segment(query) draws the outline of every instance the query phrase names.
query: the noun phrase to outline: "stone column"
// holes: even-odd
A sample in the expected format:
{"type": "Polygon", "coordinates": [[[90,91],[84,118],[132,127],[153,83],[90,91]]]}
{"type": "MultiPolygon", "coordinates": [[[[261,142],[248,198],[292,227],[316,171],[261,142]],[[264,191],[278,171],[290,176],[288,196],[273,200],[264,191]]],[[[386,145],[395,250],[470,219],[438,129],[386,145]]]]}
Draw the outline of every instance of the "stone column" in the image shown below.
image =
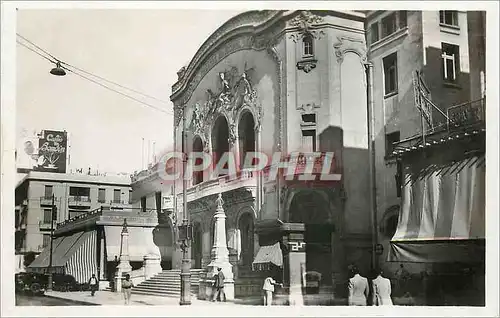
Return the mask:
{"type": "Polygon", "coordinates": [[[215,220],[214,243],[212,250],[212,257],[211,262],[208,266],[208,277],[213,277],[218,272],[218,268],[221,268],[225,278],[224,287],[227,299],[230,300],[234,299],[234,279],[232,266],[229,261],[229,252],[227,247],[225,223],[226,216],[223,207],[223,202],[221,192],[216,200],[217,208],[214,216],[215,220]]]}
{"type": "Polygon", "coordinates": [[[287,238],[289,250],[288,263],[284,265],[289,267],[289,304],[292,306],[303,306],[304,304],[302,291],[303,275],[306,270],[306,258],[304,237],[303,233],[290,233],[287,238]]]}
{"type": "Polygon", "coordinates": [[[130,264],[130,259],[128,249],[128,235],[129,235],[127,227],[127,222],[124,218],[123,228],[121,234],[121,251],[120,255],[119,264],[117,267],[117,271],[115,275],[115,292],[121,292],[121,285],[123,274],[131,272],[132,268],[130,264]]]}

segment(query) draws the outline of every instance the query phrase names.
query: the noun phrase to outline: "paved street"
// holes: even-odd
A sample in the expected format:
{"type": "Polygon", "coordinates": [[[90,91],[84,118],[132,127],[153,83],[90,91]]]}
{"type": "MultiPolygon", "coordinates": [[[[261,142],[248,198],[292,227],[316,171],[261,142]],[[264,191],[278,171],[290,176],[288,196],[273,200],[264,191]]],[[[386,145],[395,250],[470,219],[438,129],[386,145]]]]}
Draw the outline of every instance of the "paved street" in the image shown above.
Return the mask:
{"type": "Polygon", "coordinates": [[[19,294],[16,293],[16,306],[64,306],[87,305],[82,303],[76,302],[70,299],[58,298],[49,297],[45,296],[38,296],[19,294]]]}

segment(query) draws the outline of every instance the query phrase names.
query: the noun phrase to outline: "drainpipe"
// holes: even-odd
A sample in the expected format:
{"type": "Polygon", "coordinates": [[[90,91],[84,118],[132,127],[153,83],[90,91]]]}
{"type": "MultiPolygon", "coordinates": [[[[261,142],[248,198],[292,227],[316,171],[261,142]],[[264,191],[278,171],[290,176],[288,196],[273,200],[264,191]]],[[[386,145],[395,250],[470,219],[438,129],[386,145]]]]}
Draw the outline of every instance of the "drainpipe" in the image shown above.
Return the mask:
{"type": "Polygon", "coordinates": [[[370,200],[371,214],[370,212],[372,227],[372,254],[371,263],[372,270],[378,268],[378,257],[376,253],[376,247],[378,243],[378,232],[377,225],[378,219],[377,214],[376,187],[375,164],[375,146],[374,142],[375,138],[374,127],[375,120],[374,116],[373,87],[373,64],[365,63],[367,84],[367,103],[368,125],[368,151],[370,156],[369,167],[370,200]]]}

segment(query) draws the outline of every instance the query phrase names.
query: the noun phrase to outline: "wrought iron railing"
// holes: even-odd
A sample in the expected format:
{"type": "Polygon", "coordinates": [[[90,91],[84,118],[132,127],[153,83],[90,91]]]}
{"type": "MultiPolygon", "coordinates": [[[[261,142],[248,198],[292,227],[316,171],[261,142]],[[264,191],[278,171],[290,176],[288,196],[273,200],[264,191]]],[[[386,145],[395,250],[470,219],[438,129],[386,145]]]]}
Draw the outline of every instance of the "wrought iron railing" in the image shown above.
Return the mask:
{"type": "Polygon", "coordinates": [[[83,202],[90,203],[91,201],[90,197],[88,196],[70,196],[69,199],[70,202],[83,202]]]}
{"type": "Polygon", "coordinates": [[[447,124],[447,129],[450,130],[474,125],[485,122],[485,98],[453,106],[448,108],[446,112],[448,117],[447,124]]]}

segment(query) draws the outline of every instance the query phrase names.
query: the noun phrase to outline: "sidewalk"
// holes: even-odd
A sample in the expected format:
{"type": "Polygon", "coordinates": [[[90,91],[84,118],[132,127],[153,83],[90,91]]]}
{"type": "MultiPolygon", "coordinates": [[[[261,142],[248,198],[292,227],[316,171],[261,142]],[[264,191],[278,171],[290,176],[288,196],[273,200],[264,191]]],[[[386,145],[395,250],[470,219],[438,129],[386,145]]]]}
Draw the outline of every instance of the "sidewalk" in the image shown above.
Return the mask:
{"type": "MultiPolygon", "coordinates": [[[[92,297],[89,292],[57,292],[53,291],[51,292],[46,292],[45,296],[53,298],[65,299],[89,304],[96,305],[125,305],[122,293],[117,293],[106,291],[99,291],[92,297]]],[[[132,294],[130,306],[139,306],[143,305],[150,306],[164,306],[166,305],[179,306],[179,298],[145,295],[132,294]]],[[[192,305],[218,305],[222,306],[231,305],[244,305],[236,302],[216,302],[214,303],[197,299],[192,296],[191,301],[192,305]]]]}

